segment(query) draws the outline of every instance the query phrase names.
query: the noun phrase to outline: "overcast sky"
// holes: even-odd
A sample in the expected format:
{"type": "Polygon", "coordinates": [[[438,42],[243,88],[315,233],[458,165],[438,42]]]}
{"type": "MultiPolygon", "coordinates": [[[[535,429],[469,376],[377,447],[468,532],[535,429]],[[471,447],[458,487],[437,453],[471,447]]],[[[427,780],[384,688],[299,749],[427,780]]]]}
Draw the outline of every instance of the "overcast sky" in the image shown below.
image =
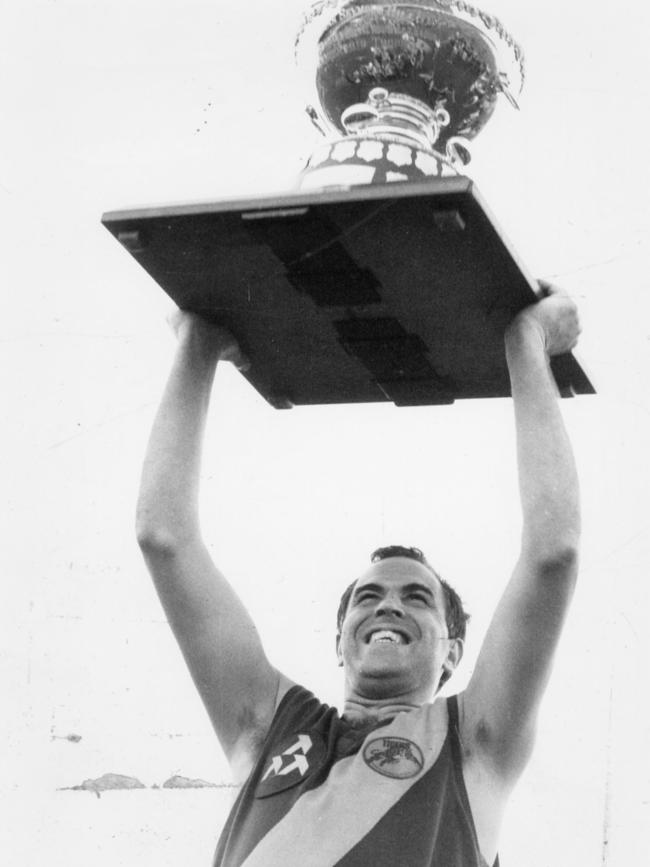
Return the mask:
{"type": "MultiPolygon", "coordinates": [[[[304,118],[298,78],[292,66],[292,44],[303,3],[178,0],[25,0],[0,12],[0,56],[3,114],[0,189],[5,315],[0,325],[3,391],[5,603],[0,607],[3,689],[16,711],[6,723],[11,807],[19,796],[44,810],[23,821],[24,838],[67,840],[66,865],[86,863],[98,836],[76,844],[62,821],[47,825],[65,812],[53,790],[118,768],[153,785],[175,772],[215,779],[226,772],[134,545],[132,524],[142,452],[174,348],[164,320],[170,301],[99,223],[102,212],[115,208],[287,190],[319,136],[304,118]],[[83,736],[76,745],[62,739],[72,732],[83,736]]],[[[585,331],[578,353],[599,394],[562,403],[580,468],[585,510],[583,573],[543,713],[536,756],[516,798],[504,836],[505,865],[587,864],[643,863],[641,828],[648,823],[647,580],[650,565],[649,410],[648,162],[645,153],[648,89],[645,3],[619,6],[502,1],[485,7],[499,15],[525,49],[528,71],[519,113],[504,103],[476,143],[472,175],[494,214],[532,273],[563,285],[580,304],[585,331]],[[609,849],[603,849],[604,827],[609,823],[609,849]]],[[[217,560],[252,610],[271,659],[331,703],[340,700],[341,683],[334,656],[334,615],[339,594],[380,544],[416,544],[461,592],[474,616],[459,688],[468,676],[489,617],[517,555],[519,521],[510,401],[473,401],[442,408],[324,407],[275,412],[232,370],[219,370],[207,444],[202,510],[205,532],[217,560]]],[[[140,863],[174,863],[148,851],[140,863]]]]}

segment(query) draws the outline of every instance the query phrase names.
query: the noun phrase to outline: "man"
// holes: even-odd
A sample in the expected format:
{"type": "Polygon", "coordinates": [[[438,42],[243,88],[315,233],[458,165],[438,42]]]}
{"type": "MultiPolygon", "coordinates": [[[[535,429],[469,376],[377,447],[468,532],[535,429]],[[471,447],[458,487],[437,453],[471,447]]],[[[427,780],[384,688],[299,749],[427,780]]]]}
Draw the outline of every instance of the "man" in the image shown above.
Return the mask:
{"type": "Polygon", "coordinates": [[[576,308],[566,295],[542,283],[543,299],[519,313],[506,332],[505,341],[514,402],[523,526],[520,557],[490,625],[467,689],[451,699],[434,698],[440,686],[451,674],[462,656],[465,617],[458,599],[416,549],[382,548],[342,601],[336,651],[345,671],[345,698],[342,716],[270,665],[248,613],[207,552],[199,530],[198,495],[202,439],[211,388],[218,360],[246,364],[232,335],[192,314],[178,312],[175,321],[179,348],[153,429],[144,466],[138,510],[138,539],[172,627],[242,792],[219,841],[215,863],[221,867],[366,867],[483,867],[497,863],[498,837],[506,802],[533,748],[537,712],[576,579],[579,532],[578,482],[571,449],[561,418],[548,358],[574,348],[579,332],[576,308]]]}

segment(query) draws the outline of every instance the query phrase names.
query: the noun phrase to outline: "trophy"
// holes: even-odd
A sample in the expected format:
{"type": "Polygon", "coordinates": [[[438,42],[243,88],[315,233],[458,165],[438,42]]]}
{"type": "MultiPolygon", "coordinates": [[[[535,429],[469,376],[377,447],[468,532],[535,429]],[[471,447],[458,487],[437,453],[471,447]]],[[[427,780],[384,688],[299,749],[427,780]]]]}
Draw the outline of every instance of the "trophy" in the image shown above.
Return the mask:
{"type": "MultiPolygon", "coordinates": [[[[503,343],[504,328],[518,311],[536,300],[537,283],[526,272],[465,172],[473,139],[489,119],[501,94],[514,107],[523,83],[522,51],[498,20],[462,0],[317,0],[306,14],[296,40],[295,55],[306,90],[307,113],[326,140],[311,156],[295,190],[280,194],[105,213],[103,223],[180,307],[220,321],[236,335],[252,366],[242,374],[272,406],[283,409],[298,405],[389,401],[399,406],[453,403],[458,398],[507,397],[510,387],[503,343]]],[[[565,396],[595,390],[571,353],[550,361],[560,392],[565,396]]]]}
{"type": "Polygon", "coordinates": [[[524,77],[523,52],[498,19],[461,0],[317,0],[306,14],[296,40],[295,55],[300,74],[307,83],[307,111],[315,126],[329,139],[310,158],[300,180],[300,189],[425,180],[462,174],[471,157],[470,143],[491,117],[500,93],[516,108],[524,77]]]}

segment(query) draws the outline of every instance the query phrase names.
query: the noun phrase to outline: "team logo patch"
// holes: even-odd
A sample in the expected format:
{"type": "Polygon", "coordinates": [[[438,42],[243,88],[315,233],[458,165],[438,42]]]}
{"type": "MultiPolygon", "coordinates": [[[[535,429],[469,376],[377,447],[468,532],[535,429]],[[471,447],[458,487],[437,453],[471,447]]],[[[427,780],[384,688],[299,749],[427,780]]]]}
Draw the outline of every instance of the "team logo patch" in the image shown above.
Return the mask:
{"type": "Polygon", "coordinates": [[[293,734],[279,744],[276,752],[268,759],[261,778],[256,790],[256,797],[262,798],[290,788],[301,783],[310,776],[314,769],[320,765],[325,753],[325,747],[321,737],[315,732],[293,734]]]}
{"type": "Polygon", "coordinates": [[[388,736],[390,737],[376,738],[366,744],[363,751],[363,757],[367,765],[373,770],[382,775],[398,779],[407,779],[415,776],[422,770],[424,763],[422,751],[414,742],[402,737],[388,736]]]}

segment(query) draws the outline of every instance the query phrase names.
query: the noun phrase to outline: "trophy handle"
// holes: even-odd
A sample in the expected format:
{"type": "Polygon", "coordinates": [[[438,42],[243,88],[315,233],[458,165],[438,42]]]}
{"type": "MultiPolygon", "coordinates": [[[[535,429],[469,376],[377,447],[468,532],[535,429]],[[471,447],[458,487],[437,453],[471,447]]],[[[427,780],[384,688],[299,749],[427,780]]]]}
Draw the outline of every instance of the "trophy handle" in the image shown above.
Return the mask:
{"type": "Polygon", "coordinates": [[[446,146],[446,156],[455,168],[467,166],[471,160],[471,144],[469,140],[462,136],[453,136],[448,139],[446,146]]]}
{"type": "Polygon", "coordinates": [[[311,105],[306,105],[305,111],[310,120],[314,126],[322,135],[327,136],[327,131],[324,126],[320,122],[318,114],[315,108],[311,105]]]}
{"type": "Polygon", "coordinates": [[[349,106],[341,113],[341,123],[347,133],[353,133],[357,132],[365,126],[370,119],[379,119],[380,113],[378,107],[369,103],[360,103],[349,106]]]}

